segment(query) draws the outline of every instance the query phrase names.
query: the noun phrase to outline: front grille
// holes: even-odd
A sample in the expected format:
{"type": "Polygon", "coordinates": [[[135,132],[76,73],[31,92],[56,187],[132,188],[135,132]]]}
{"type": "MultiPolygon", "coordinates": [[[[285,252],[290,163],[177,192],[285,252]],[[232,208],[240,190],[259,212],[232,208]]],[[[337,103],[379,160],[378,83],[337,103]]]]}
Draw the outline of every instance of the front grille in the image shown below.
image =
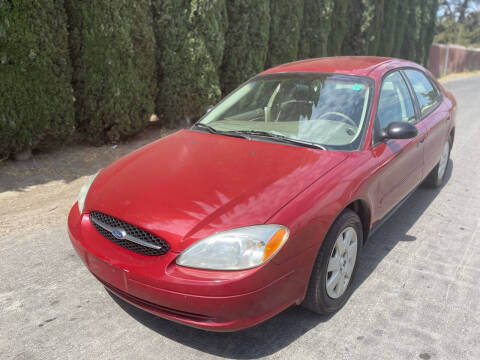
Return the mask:
{"type": "Polygon", "coordinates": [[[144,255],[157,256],[165,254],[170,248],[168,243],[162,239],[148,232],[133,225],[116,218],[97,211],[90,212],[91,222],[95,229],[107,239],[124,248],[144,255]],[[122,229],[127,233],[127,238],[119,239],[112,234],[111,229],[122,229]],[[144,242],[147,246],[136,243],[135,241],[144,242]]]}

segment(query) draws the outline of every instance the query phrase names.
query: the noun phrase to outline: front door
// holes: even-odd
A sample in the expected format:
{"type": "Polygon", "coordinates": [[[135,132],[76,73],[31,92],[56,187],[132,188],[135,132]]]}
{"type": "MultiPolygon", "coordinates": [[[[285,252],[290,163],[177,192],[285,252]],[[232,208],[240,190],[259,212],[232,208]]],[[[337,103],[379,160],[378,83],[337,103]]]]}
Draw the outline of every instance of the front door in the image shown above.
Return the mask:
{"type": "Polygon", "coordinates": [[[375,194],[376,217],[375,221],[380,219],[415,188],[422,181],[424,141],[428,131],[421,122],[417,123],[418,119],[409,89],[400,71],[393,71],[386,76],[382,82],[378,102],[374,130],[374,145],[372,149],[372,154],[377,160],[375,194]],[[394,139],[380,140],[379,135],[391,122],[402,121],[413,123],[417,127],[418,135],[411,139],[394,139]]]}

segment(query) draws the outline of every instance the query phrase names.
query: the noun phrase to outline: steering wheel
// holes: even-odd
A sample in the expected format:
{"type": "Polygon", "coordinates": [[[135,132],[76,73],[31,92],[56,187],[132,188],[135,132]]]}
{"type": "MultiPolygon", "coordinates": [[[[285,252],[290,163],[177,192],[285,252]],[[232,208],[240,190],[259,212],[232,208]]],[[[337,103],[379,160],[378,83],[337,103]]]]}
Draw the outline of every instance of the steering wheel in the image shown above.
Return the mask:
{"type": "MultiPolygon", "coordinates": [[[[357,125],[349,116],[339,112],[327,112],[318,117],[321,119],[328,115],[332,115],[330,114],[336,115],[347,121],[348,123],[356,128],[358,127],[357,125]]],[[[328,119],[331,120],[335,121],[335,119],[328,119]]]]}

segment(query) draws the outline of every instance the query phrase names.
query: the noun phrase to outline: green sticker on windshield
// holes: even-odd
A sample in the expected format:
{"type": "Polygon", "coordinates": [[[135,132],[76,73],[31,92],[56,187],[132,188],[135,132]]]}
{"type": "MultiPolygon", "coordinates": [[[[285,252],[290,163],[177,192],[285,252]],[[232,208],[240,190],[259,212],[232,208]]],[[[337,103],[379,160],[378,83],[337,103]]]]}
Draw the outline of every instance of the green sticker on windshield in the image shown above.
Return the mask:
{"type": "Polygon", "coordinates": [[[363,89],[363,85],[359,84],[355,84],[352,86],[352,90],[358,91],[359,90],[363,89]]]}

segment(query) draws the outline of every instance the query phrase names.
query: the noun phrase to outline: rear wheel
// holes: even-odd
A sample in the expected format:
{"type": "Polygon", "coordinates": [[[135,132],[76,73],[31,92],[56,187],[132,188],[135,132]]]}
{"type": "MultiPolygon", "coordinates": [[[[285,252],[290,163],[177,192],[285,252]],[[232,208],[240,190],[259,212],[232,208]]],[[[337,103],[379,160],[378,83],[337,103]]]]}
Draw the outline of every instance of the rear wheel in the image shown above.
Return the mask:
{"type": "Polygon", "coordinates": [[[342,307],[350,295],[352,290],[352,284],[357,268],[358,259],[362,249],[363,240],[362,225],[360,219],[356,213],[350,210],[345,210],[336,220],[327,234],[315,262],[306,296],[302,305],[307,308],[319,314],[326,314],[334,312],[342,307]]]}
{"type": "Polygon", "coordinates": [[[441,157],[439,161],[426,178],[424,182],[424,185],[431,188],[435,188],[439,187],[444,184],[445,177],[447,170],[450,157],[451,145],[450,139],[446,141],[443,147],[441,157]]]}

